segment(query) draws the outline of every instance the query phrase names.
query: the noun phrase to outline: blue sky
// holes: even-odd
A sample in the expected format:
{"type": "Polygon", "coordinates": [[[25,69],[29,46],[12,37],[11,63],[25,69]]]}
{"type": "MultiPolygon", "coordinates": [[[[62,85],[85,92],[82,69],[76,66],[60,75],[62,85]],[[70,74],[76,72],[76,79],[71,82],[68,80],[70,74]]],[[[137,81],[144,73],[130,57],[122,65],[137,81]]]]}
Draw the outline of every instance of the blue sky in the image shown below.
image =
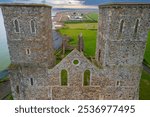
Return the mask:
{"type": "Polygon", "coordinates": [[[45,2],[53,6],[54,7],[61,8],[61,7],[65,8],[70,7],[74,8],[73,7],[77,8],[80,7],[78,8],[82,7],[80,8],[84,7],[82,8],[86,7],[89,8],[95,6],[95,7],[101,4],[107,3],[118,2],[141,2],[150,3],[150,0],[0,0],[0,2],[21,2],[25,3],[26,2],[37,3],[41,3],[43,1],[47,1],[45,2]]]}

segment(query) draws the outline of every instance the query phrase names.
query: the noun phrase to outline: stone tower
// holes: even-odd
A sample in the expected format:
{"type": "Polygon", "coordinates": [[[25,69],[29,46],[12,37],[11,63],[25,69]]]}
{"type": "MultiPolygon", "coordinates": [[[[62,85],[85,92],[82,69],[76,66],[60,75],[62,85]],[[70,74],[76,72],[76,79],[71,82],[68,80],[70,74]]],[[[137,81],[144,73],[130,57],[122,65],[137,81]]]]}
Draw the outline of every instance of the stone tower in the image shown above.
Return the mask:
{"type": "Polygon", "coordinates": [[[44,79],[48,77],[48,68],[52,68],[53,67],[55,62],[53,46],[52,38],[51,17],[51,7],[47,5],[33,4],[1,4],[2,12],[3,12],[4,22],[6,30],[10,56],[11,62],[10,71],[11,83],[11,87],[14,99],[38,99],[38,96],[35,96],[35,92],[42,92],[41,88],[45,85],[45,81],[44,79]]]}
{"type": "Polygon", "coordinates": [[[106,94],[105,98],[108,99],[138,99],[139,95],[138,93],[139,91],[139,82],[141,77],[142,67],[142,63],[145,49],[147,36],[149,27],[149,18],[150,4],[132,3],[116,3],[112,4],[104,4],[99,6],[99,23],[96,54],[96,58],[99,65],[106,71],[106,75],[109,79],[113,79],[115,81],[114,85],[108,86],[106,89],[106,94]]]}

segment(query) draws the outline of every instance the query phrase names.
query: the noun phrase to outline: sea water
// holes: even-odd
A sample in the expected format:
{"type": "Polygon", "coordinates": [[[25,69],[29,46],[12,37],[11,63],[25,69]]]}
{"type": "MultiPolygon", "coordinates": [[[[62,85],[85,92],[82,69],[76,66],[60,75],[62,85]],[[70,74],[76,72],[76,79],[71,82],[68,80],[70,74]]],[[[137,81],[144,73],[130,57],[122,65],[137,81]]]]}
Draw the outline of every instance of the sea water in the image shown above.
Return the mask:
{"type": "Polygon", "coordinates": [[[1,71],[7,68],[10,63],[9,53],[8,48],[7,42],[6,33],[4,25],[4,22],[1,10],[0,8],[0,71],[1,71]]]}

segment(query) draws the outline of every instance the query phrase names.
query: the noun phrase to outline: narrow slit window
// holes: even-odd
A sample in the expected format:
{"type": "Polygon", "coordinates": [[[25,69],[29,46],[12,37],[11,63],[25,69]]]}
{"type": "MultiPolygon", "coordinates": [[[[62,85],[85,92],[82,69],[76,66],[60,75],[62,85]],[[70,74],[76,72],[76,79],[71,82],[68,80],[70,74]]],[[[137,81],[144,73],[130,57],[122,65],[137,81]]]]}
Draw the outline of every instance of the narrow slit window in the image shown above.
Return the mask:
{"type": "Polygon", "coordinates": [[[120,28],[119,32],[121,35],[123,31],[124,21],[125,20],[121,20],[120,24],[120,28]]]}
{"type": "Polygon", "coordinates": [[[31,20],[31,25],[30,23],[31,27],[30,25],[31,29],[31,33],[36,33],[36,28],[35,21],[33,20],[31,20]]]}
{"type": "Polygon", "coordinates": [[[16,91],[19,95],[19,86],[16,86],[16,91]]]}
{"type": "Polygon", "coordinates": [[[30,78],[31,84],[33,87],[33,78],[30,78]]]}
{"type": "Polygon", "coordinates": [[[100,60],[101,54],[101,50],[99,48],[98,60],[99,62],[100,60]]]}
{"type": "Polygon", "coordinates": [[[15,32],[19,33],[20,31],[19,27],[19,23],[17,19],[15,21],[14,19],[14,24],[15,32]]]}
{"type": "Polygon", "coordinates": [[[30,49],[26,49],[26,55],[30,55],[31,54],[31,50],[30,49]]]}
{"type": "Polygon", "coordinates": [[[68,75],[67,70],[62,70],[61,73],[61,85],[63,86],[67,86],[68,84],[68,75]]]}
{"type": "Polygon", "coordinates": [[[136,22],[134,32],[134,34],[136,34],[138,30],[139,23],[139,19],[137,19],[136,22]]]}
{"type": "Polygon", "coordinates": [[[117,81],[116,85],[119,86],[120,86],[120,81],[117,81]]]}
{"type": "Polygon", "coordinates": [[[83,85],[85,86],[89,86],[90,84],[90,74],[91,76],[90,70],[86,70],[84,73],[84,80],[83,85]]]}

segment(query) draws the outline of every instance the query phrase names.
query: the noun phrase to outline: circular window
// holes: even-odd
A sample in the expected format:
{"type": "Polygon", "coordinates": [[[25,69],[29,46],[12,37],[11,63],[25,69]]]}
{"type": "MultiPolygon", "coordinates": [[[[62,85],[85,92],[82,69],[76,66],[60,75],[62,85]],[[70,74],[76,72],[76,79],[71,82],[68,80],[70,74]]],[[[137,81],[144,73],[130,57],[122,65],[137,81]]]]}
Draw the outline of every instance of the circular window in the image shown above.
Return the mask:
{"type": "Polygon", "coordinates": [[[74,60],[73,62],[76,66],[77,64],[78,66],[79,62],[78,60],[74,60]]]}

